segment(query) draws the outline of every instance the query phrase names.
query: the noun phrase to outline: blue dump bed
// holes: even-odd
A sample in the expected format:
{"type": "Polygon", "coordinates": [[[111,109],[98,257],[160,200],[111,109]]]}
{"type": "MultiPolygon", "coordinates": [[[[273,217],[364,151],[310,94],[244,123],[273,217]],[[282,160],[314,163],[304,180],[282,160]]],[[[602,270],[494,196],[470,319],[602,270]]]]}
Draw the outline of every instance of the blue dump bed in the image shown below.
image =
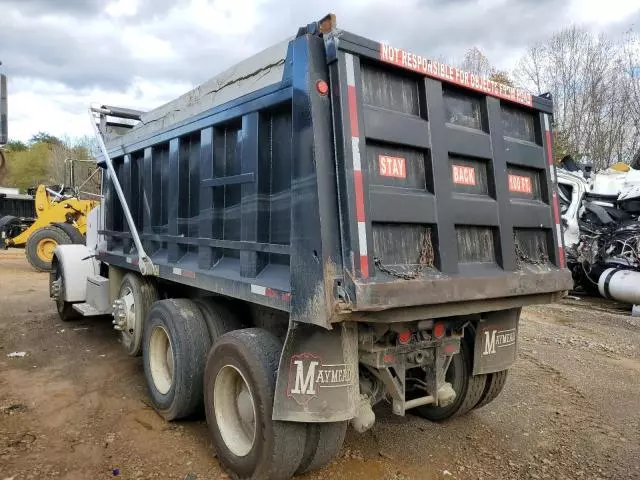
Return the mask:
{"type": "MultiPolygon", "coordinates": [[[[168,105],[147,114],[132,128],[119,124],[107,144],[143,244],[162,279],[290,312],[292,320],[327,326],[347,315],[375,316],[378,311],[402,308],[442,308],[454,315],[476,310],[481,302],[501,301],[513,306],[548,299],[572,286],[564,261],[551,146],[551,101],[344,31],[336,30],[326,34],[303,32],[293,40],[247,61],[168,105]]],[[[98,258],[122,268],[137,270],[134,242],[111,182],[105,182],[104,239],[98,258]]]]}

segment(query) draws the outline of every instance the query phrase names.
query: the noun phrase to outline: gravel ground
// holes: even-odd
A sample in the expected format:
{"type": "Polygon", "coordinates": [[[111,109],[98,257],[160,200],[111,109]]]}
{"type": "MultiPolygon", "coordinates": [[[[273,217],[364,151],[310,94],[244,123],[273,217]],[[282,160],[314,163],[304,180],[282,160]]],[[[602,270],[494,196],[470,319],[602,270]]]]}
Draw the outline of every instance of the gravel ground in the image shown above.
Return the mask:
{"type": "MultiPolygon", "coordinates": [[[[502,395],[489,405],[464,417],[438,425],[413,416],[396,417],[383,408],[376,409],[378,420],[373,429],[361,436],[350,430],[340,456],[331,465],[305,478],[394,479],[640,479],[640,322],[615,305],[594,300],[571,300],[556,305],[525,308],[520,328],[519,356],[502,395]]],[[[0,252],[0,474],[0,480],[47,479],[112,479],[116,468],[121,479],[183,479],[191,472],[198,479],[227,479],[215,459],[203,418],[166,424],[150,407],[144,385],[141,360],[128,357],[122,350],[108,320],[83,320],[62,325],[48,296],[47,275],[31,271],[21,251],[0,252]],[[12,352],[25,352],[25,357],[8,357],[12,352]]]]}

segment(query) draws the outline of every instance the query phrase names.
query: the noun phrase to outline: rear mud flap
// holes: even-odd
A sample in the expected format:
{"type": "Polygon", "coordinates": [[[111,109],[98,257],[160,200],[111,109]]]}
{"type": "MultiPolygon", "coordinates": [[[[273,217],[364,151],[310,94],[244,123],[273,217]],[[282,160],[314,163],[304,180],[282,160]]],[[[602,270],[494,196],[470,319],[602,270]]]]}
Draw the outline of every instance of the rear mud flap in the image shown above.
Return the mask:
{"type": "Polygon", "coordinates": [[[304,422],[332,422],[348,420],[355,416],[356,406],[359,395],[357,325],[350,323],[342,323],[331,331],[317,326],[295,322],[291,322],[281,357],[274,400],[273,413],[273,420],[304,422]]]}
{"type": "Polygon", "coordinates": [[[485,313],[479,323],[475,337],[474,356],[473,375],[492,373],[508,369],[515,361],[517,353],[517,347],[518,325],[521,308],[485,313]]]}

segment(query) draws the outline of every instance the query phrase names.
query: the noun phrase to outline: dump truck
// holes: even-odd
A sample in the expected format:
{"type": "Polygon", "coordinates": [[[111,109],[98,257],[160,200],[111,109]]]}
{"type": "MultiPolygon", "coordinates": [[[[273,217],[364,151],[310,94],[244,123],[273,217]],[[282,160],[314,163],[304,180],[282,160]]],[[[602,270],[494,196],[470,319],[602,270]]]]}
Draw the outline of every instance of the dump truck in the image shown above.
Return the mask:
{"type": "Polygon", "coordinates": [[[88,217],[87,245],[60,245],[55,251],[49,289],[62,319],[109,314],[127,353],[143,357],[144,373],[152,405],[166,420],[182,419],[203,407],[218,460],[233,478],[288,478],[326,465],[340,451],[348,425],[363,433],[375,423],[374,406],[386,402],[394,415],[414,414],[433,421],[448,420],[489,404],[501,393],[517,352],[520,311],[523,306],[557,301],[573,285],[565,266],[551,146],[552,98],[532,95],[424,57],[338,29],[333,15],[299,29],[295,38],[261,52],[166,105],[142,114],[103,105],[91,107],[91,118],[102,152],[104,200],[88,217]]]}

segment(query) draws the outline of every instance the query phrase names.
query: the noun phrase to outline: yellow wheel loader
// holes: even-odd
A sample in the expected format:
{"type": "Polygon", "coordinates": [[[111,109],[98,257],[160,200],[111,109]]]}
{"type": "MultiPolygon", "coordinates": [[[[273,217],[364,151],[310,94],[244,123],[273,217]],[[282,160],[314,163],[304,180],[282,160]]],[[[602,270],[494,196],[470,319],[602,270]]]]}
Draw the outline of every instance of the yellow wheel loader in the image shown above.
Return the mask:
{"type": "Polygon", "coordinates": [[[7,216],[0,218],[0,247],[4,248],[15,247],[21,247],[25,248],[27,259],[35,269],[42,271],[50,271],[55,248],[61,244],[84,243],[88,212],[100,203],[98,201],[79,199],[77,194],[70,189],[51,187],[40,185],[36,189],[34,195],[36,218],[30,218],[7,216]]]}

